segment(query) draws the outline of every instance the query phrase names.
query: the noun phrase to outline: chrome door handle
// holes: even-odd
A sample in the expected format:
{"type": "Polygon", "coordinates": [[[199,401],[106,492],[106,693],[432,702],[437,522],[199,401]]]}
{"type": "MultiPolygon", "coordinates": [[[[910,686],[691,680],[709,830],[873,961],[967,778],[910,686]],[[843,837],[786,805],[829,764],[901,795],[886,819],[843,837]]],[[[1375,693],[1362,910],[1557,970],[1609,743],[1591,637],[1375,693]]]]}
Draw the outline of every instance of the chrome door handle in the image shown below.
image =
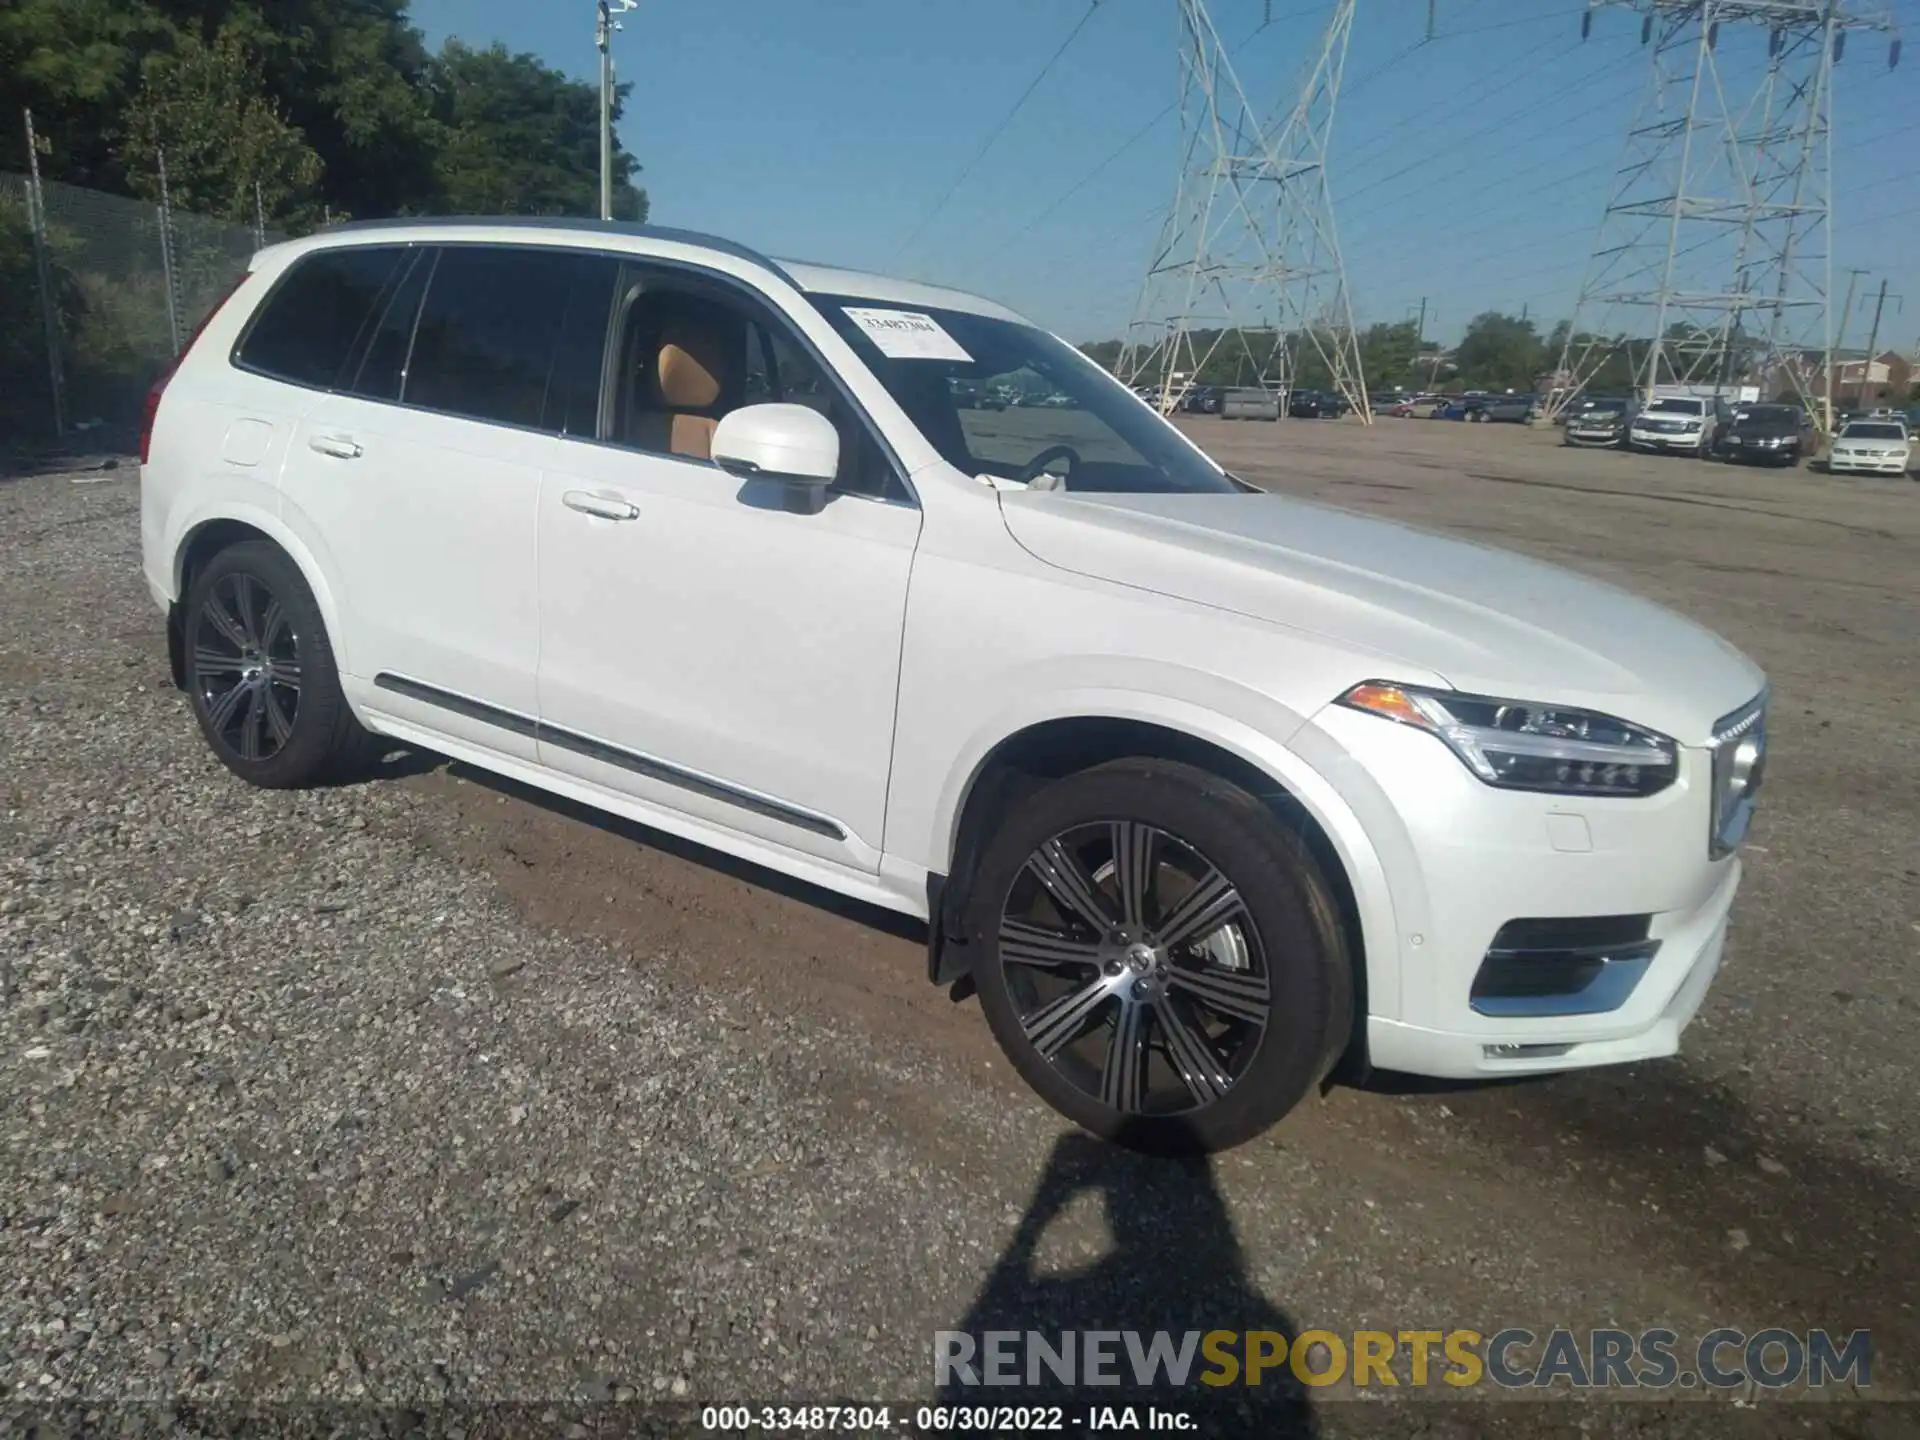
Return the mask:
{"type": "Polygon", "coordinates": [[[348,459],[357,458],[364,452],[358,443],[347,437],[341,436],[315,435],[308,440],[310,450],[337,458],[348,459]]]}
{"type": "Polygon", "coordinates": [[[563,504],[571,509],[603,519],[622,521],[638,518],[640,511],[637,507],[623,500],[580,490],[569,490],[562,495],[563,504]]]}

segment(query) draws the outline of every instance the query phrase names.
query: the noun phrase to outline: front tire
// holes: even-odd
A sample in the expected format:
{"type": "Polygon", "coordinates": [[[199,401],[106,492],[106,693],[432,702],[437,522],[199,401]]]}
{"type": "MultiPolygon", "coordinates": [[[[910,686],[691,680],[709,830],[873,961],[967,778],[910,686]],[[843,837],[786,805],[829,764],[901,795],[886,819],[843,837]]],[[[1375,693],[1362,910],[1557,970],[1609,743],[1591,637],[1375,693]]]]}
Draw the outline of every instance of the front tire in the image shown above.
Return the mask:
{"type": "Polygon", "coordinates": [[[1332,892],[1303,842],[1254,797],[1207,771],[1161,760],[1116,761],[1046,785],[1016,805],[987,846],[973,883],[966,928],[975,956],[974,977],[989,1026],[1016,1070],[1057,1111],[1098,1136],[1153,1153],[1203,1153],[1242,1144],[1287,1114],[1330,1069],[1350,1032],[1352,977],[1332,892]]]}
{"type": "Polygon", "coordinates": [[[297,566],[275,544],[261,540],[241,542],[218,553],[194,576],[186,597],[183,622],[184,679],[202,733],[218,758],[237,776],[261,788],[295,788],[313,783],[363,753],[366,737],[346,702],[318,605],[297,566]]]}

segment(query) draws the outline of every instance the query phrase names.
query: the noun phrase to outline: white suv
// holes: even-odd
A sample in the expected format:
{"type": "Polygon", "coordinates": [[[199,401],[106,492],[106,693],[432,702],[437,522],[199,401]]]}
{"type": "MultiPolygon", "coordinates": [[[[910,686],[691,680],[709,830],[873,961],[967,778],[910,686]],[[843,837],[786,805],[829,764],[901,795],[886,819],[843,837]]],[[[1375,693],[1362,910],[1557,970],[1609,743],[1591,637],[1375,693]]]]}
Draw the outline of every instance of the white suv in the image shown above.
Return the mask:
{"type": "Polygon", "coordinates": [[[724,242],[665,230],[546,220],[359,224],[265,250],[150,403],[141,480],[145,577],[168,617],[174,669],[218,758],[257,786],[301,786],[362,749],[368,732],[421,746],[928,922],[931,979],[971,989],[1016,1068],[1058,1110],[1095,1132],[1154,1150],[1241,1142],[1289,1110],[1339,1062],[1459,1078],[1543,1071],[1671,1054],[1717,968],[1764,750],[1764,676],[1721,639],[1645,600],[1521,557],[1271,495],[1236,480],[1074,348],[995,304],[951,290],[770,259],[724,242]],[[1002,388],[1061,402],[981,410],[965,396],[1002,388]]]}

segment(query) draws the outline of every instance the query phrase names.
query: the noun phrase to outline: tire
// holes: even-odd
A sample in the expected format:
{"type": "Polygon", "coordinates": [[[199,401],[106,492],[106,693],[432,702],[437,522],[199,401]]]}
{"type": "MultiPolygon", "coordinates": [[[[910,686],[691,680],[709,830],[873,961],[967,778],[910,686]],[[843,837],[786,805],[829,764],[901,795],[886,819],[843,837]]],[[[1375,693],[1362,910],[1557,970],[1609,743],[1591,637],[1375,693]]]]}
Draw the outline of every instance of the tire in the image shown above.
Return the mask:
{"type": "Polygon", "coordinates": [[[370,748],[370,737],[354,718],[340,687],[337,668],[317,604],[296,564],[272,542],[246,541],[219,552],[192,578],[183,615],[185,686],[204,737],[224,765],[247,783],[272,790],[309,785],[360,761],[370,748]]]}
{"type": "Polygon", "coordinates": [[[1283,1117],[1327,1074],[1349,1036],[1353,1006],[1351,969],[1331,890],[1303,842],[1248,793],[1206,771],[1169,761],[1116,761],[1046,785],[1017,802],[985,848],[972,885],[965,926],[976,960],[972,971],[988,1024],[1012,1065],[1050,1106],[1095,1135],[1153,1154],[1199,1154],[1242,1144],[1283,1117]],[[1121,873],[1143,876],[1130,908],[1121,873]],[[1146,857],[1137,872],[1127,857],[1146,857]]]}

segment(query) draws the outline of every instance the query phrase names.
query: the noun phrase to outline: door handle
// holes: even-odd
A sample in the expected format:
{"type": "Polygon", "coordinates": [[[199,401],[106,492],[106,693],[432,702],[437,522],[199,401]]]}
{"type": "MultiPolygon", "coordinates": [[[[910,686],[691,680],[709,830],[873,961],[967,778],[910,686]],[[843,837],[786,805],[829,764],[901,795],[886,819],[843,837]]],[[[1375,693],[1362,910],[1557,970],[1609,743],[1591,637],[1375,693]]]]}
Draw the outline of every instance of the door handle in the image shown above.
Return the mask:
{"type": "Polygon", "coordinates": [[[310,437],[308,442],[310,450],[336,458],[347,459],[357,458],[363,453],[362,446],[347,436],[317,435],[310,437]]]}
{"type": "Polygon", "coordinates": [[[638,507],[617,498],[604,496],[581,490],[569,490],[562,495],[563,504],[569,508],[599,518],[620,521],[636,519],[640,513],[638,507]]]}

